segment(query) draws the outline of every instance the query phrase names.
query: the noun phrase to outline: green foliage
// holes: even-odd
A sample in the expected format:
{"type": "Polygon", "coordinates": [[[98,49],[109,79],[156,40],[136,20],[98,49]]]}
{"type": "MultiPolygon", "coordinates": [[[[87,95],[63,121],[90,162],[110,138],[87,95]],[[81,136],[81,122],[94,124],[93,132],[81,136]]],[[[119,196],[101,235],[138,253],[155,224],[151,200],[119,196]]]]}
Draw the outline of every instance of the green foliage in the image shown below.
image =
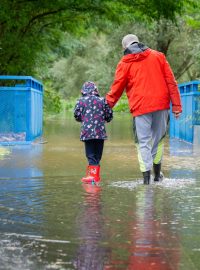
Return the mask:
{"type": "Polygon", "coordinates": [[[129,112],[129,109],[127,97],[124,93],[113,109],[114,112],[129,112]]]}
{"type": "Polygon", "coordinates": [[[138,0],[131,1],[117,0],[97,0],[93,1],[83,0],[61,0],[55,1],[47,0],[43,1],[37,0],[1,0],[0,15],[0,56],[1,60],[0,69],[1,74],[30,75],[34,75],[37,70],[37,64],[44,67],[49,61],[47,56],[52,50],[58,54],[68,54],[64,50],[68,48],[59,48],[62,41],[63,32],[72,33],[73,35],[80,36],[87,33],[88,29],[103,30],[107,29],[106,25],[108,21],[123,22],[134,18],[143,17],[151,19],[157,19],[163,16],[167,18],[174,19],[176,13],[181,11],[183,0],[179,1],[165,0],[152,0],[148,1],[138,0]]]}
{"type": "Polygon", "coordinates": [[[59,113],[63,110],[62,105],[61,97],[54,91],[50,88],[45,88],[44,95],[44,110],[45,114],[54,113],[59,113]]]}
{"type": "Polygon", "coordinates": [[[191,1],[185,1],[185,3],[184,7],[186,16],[185,16],[187,24],[193,28],[196,29],[200,29],[200,11],[199,13],[200,8],[200,4],[199,0],[193,0],[191,1]]]}
{"type": "Polygon", "coordinates": [[[91,15],[105,13],[102,4],[98,3],[100,1],[69,1],[65,0],[53,1],[48,0],[44,1],[34,0],[36,1],[4,0],[1,1],[0,17],[0,44],[1,48],[0,53],[1,61],[0,72],[6,74],[33,74],[38,60],[42,64],[42,59],[40,59],[42,52],[46,54],[58,46],[64,30],[72,33],[81,34],[83,28],[85,29],[91,15]]]}
{"type": "MultiPolygon", "coordinates": [[[[113,109],[114,112],[129,112],[128,102],[127,98],[125,94],[124,93],[113,109]]],[[[64,105],[64,110],[67,111],[73,111],[74,108],[78,98],[80,97],[70,97],[63,101],[64,105]]]]}
{"type": "MultiPolygon", "coordinates": [[[[56,90],[61,94],[63,98],[68,98],[72,96],[79,96],[82,84],[88,80],[94,81],[98,85],[101,95],[105,95],[108,91],[113,79],[116,66],[123,53],[121,46],[121,38],[127,33],[133,33],[137,34],[140,40],[151,48],[156,49],[165,53],[172,67],[177,79],[181,81],[188,79],[188,70],[192,71],[189,78],[195,79],[194,77],[199,75],[193,71],[193,67],[198,72],[197,64],[198,66],[199,44],[198,40],[199,34],[199,30],[191,29],[182,18],[177,18],[176,24],[166,19],[161,19],[158,21],[153,21],[152,23],[144,22],[132,21],[132,23],[125,23],[120,26],[115,28],[115,31],[108,34],[97,34],[93,32],[85,38],[79,38],[79,40],[72,37],[65,40],[67,44],[69,39],[74,45],[73,49],[68,57],[55,62],[50,72],[51,79],[56,90]]],[[[129,110],[124,107],[123,99],[119,101],[119,110],[129,110]]]]}
{"type": "MultiPolygon", "coordinates": [[[[147,1],[141,0],[97,0],[93,1],[83,0],[63,0],[53,1],[47,0],[43,1],[37,0],[1,0],[0,7],[0,74],[29,75],[36,76],[46,84],[44,101],[46,112],[58,112],[63,108],[62,99],[68,99],[67,107],[72,108],[70,98],[79,96],[81,87],[84,81],[89,80],[96,82],[102,96],[108,91],[113,79],[116,65],[122,55],[121,38],[128,33],[134,33],[138,35],[141,41],[153,48],[160,50],[166,54],[178,79],[183,80],[199,78],[200,51],[198,38],[200,33],[199,16],[200,5],[198,0],[151,0],[147,1]]],[[[123,97],[116,106],[116,110],[127,110],[123,97]]]]}
{"type": "Polygon", "coordinates": [[[74,43],[78,45],[74,50],[68,58],[63,58],[54,64],[53,68],[51,70],[51,77],[54,83],[54,86],[62,95],[65,98],[72,96],[76,96],[80,95],[80,90],[83,83],[88,80],[96,82],[98,86],[101,95],[105,94],[108,90],[108,88],[112,81],[114,69],[114,66],[107,65],[107,58],[110,48],[106,39],[106,36],[101,34],[97,36],[94,32],[86,39],[80,39],[74,43]]]}
{"type": "Polygon", "coordinates": [[[66,111],[73,111],[74,108],[78,98],[72,97],[69,98],[64,101],[65,106],[64,107],[66,111]]]}

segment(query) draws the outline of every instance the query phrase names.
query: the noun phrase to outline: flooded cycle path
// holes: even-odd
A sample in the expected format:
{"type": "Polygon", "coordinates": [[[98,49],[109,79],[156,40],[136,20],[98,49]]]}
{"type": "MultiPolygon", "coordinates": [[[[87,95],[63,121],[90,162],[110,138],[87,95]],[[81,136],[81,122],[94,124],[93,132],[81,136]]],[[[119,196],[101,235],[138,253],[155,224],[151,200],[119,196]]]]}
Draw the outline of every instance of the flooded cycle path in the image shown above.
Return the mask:
{"type": "Polygon", "coordinates": [[[163,166],[165,180],[161,183],[144,186],[139,172],[136,152],[132,141],[131,118],[128,114],[115,115],[114,121],[106,126],[110,140],[106,141],[101,166],[102,184],[100,188],[81,184],[80,179],[85,173],[86,162],[83,145],[79,140],[79,124],[74,122],[72,116],[56,117],[46,120],[44,128],[44,138],[48,143],[23,146],[0,147],[0,255],[0,269],[91,269],[116,269],[185,270],[200,269],[200,155],[197,147],[174,140],[166,139],[163,166]]]}

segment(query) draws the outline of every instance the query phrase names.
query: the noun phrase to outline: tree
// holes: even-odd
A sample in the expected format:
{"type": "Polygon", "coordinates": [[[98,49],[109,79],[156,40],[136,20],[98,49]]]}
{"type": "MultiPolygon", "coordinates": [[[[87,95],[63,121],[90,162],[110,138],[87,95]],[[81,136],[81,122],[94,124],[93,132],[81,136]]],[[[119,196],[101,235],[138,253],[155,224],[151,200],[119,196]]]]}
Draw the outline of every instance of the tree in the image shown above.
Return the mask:
{"type": "Polygon", "coordinates": [[[171,0],[151,0],[147,1],[139,0],[108,0],[59,0],[55,1],[49,0],[1,0],[0,13],[0,56],[1,60],[0,69],[1,74],[27,74],[33,75],[37,65],[41,65],[49,61],[45,56],[49,52],[58,48],[62,37],[62,32],[72,33],[78,35],[85,33],[88,28],[101,28],[103,21],[107,20],[117,22],[127,20],[132,20],[133,17],[140,17],[152,19],[158,19],[162,16],[173,20],[177,12],[180,13],[182,9],[184,0],[177,1],[171,0]]]}

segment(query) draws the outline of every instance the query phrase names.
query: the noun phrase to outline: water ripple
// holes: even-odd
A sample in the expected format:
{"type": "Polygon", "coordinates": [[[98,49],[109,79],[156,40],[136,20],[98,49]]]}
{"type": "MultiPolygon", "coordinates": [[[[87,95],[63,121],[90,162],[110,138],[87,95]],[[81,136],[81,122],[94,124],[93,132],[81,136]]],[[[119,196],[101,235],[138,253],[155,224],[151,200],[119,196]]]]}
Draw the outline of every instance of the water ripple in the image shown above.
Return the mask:
{"type": "MultiPolygon", "coordinates": [[[[153,182],[151,178],[150,186],[154,186],[166,188],[177,189],[182,188],[188,185],[194,184],[195,183],[195,179],[193,178],[186,179],[168,178],[164,178],[164,180],[160,182],[153,182]]],[[[133,181],[132,180],[128,181],[119,181],[111,183],[110,186],[114,187],[125,188],[129,189],[130,190],[136,189],[137,187],[142,185],[143,187],[143,181],[142,179],[138,179],[133,181]]],[[[144,186],[147,187],[149,186],[144,186]]]]}

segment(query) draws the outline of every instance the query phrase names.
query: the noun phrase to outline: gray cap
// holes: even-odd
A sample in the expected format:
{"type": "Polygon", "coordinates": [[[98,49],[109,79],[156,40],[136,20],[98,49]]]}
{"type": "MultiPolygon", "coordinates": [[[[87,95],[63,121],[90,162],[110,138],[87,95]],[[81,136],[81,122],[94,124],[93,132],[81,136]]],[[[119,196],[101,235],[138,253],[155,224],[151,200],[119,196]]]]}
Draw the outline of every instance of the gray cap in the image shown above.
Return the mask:
{"type": "Polygon", "coordinates": [[[124,49],[128,48],[131,44],[135,42],[139,43],[138,37],[137,36],[132,34],[127,34],[129,35],[124,36],[122,40],[122,45],[124,49]]]}

